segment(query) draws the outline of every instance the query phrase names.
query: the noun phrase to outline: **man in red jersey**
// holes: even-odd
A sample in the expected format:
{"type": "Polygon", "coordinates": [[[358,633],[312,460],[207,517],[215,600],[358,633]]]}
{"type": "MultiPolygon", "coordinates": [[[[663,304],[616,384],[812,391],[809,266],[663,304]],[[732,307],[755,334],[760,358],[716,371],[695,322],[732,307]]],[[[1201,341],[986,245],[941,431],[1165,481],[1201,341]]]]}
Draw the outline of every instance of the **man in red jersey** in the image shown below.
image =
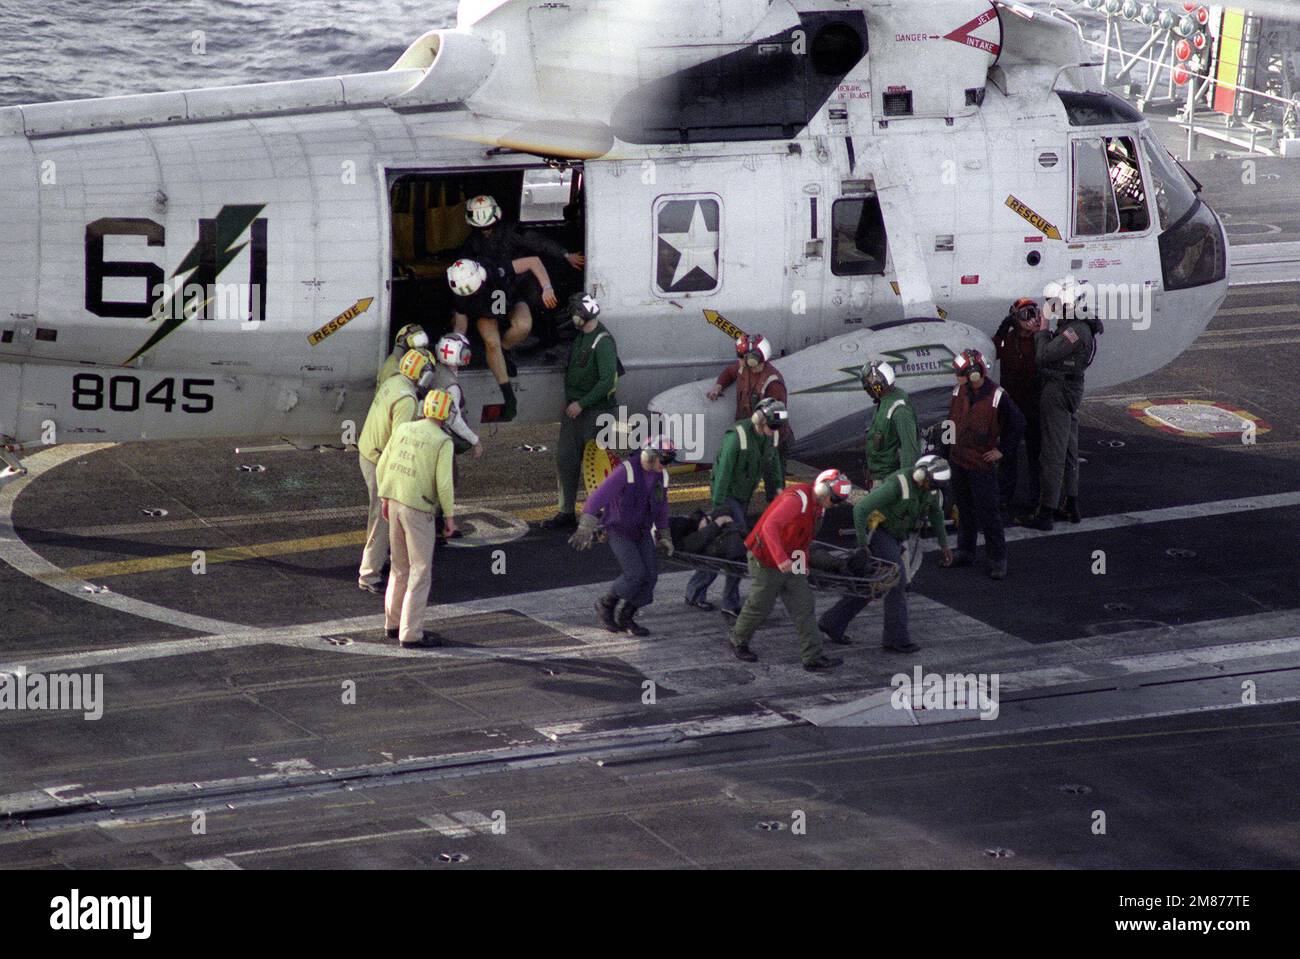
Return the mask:
{"type": "Polygon", "coordinates": [[[825,510],[832,504],[846,502],[852,485],[843,473],[833,469],[822,472],[813,484],[798,484],[786,488],[765,511],[745,541],[749,551],[748,564],[753,586],[730,634],[729,641],[735,656],[744,662],[754,662],[758,657],[749,649],[749,640],[780,598],[796,628],[801,642],[801,657],[805,670],[822,670],[838,666],[843,660],[823,655],[821,634],[815,616],[815,601],[807,578],[809,549],[825,510]]]}

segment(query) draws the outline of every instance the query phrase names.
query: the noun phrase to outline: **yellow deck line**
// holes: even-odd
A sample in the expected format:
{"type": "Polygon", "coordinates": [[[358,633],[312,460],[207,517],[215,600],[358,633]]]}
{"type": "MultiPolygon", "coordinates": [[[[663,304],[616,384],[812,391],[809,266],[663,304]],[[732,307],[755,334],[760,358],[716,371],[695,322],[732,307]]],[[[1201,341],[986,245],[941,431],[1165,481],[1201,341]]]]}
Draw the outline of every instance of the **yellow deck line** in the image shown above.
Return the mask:
{"type": "MultiPolygon", "coordinates": [[[[365,531],[353,531],[341,533],[271,542],[246,546],[206,549],[205,562],[207,566],[217,564],[275,557],[365,545],[365,531]]],[[[113,577],[188,568],[195,562],[191,551],[136,559],[93,563],[69,568],[58,575],[91,581],[113,577]]],[[[689,502],[704,501],[708,494],[708,487],[696,485],[669,489],[669,502],[689,502]]],[[[555,506],[548,506],[514,511],[511,515],[525,522],[547,519],[554,515],[555,506]]]]}
{"type": "MultiPolygon", "coordinates": [[[[278,541],[248,546],[218,548],[206,550],[205,563],[209,565],[253,559],[267,558],[290,554],[364,545],[365,531],[353,531],[330,535],[278,541]]],[[[68,568],[66,573],[78,579],[92,580],[115,576],[130,575],[190,567],[195,561],[192,551],[131,560],[94,563],[68,568]]]]}

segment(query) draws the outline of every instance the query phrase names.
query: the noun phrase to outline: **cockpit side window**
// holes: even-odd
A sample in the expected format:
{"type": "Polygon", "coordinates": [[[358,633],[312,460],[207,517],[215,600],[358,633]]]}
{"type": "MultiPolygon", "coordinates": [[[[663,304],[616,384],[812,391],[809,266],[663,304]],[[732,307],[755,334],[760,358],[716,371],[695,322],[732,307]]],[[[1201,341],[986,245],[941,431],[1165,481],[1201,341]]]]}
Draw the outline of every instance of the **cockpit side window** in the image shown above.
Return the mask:
{"type": "Polygon", "coordinates": [[[1074,141],[1074,235],[1079,238],[1143,232],[1150,228],[1151,220],[1136,142],[1133,137],[1099,137],[1074,141]]]}
{"type": "Polygon", "coordinates": [[[1183,169],[1162,145],[1144,135],[1142,142],[1151,176],[1155,203],[1161,231],[1167,230],[1182,219],[1197,201],[1195,186],[1183,169]]]}
{"type": "Polygon", "coordinates": [[[1105,236],[1117,232],[1120,224],[1119,215],[1109,170],[1105,140],[1099,137],[1094,139],[1076,140],[1074,146],[1074,236],[1079,237],[1105,236]]]}
{"type": "Polygon", "coordinates": [[[1119,233],[1145,232],[1150,226],[1150,216],[1135,141],[1128,137],[1107,137],[1106,146],[1110,177],[1115,195],[1119,214],[1119,233]]]}

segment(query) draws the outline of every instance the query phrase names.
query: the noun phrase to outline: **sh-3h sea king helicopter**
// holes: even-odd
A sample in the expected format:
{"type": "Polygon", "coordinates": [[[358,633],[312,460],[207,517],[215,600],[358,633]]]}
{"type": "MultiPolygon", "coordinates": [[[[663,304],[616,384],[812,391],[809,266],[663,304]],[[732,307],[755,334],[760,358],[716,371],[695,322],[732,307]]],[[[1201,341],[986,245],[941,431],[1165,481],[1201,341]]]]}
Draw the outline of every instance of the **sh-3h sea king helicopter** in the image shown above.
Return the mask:
{"type": "MultiPolygon", "coordinates": [[[[939,399],[950,386],[949,359],[966,347],[984,348],[1011,301],[1063,277],[1133,292],[1149,308],[1129,322],[1110,322],[1089,385],[1121,383],[1170,363],[1203,331],[1226,293],[1226,241],[1219,221],[1137,111],[1093,85],[1077,26],[1018,6],[979,0],[562,0],[464,0],[456,27],[422,35],[387,72],[0,109],[0,435],[15,451],[36,443],[262,435],[338,441],[343,423],[364,418],[377,369],[400,326],[421,321],[435,337],[452,319],[445,272],[465,238],[464,201],[491,193],[510,217],[586,251],[585,274],[565,278],[600,299],[626,369],[619,396],[630,409],[709,414],[721,431],[730,402],[707,403],[704,385],[734,353],[725,329],[764,333],[782,358],[802,453],[853,441],[864,405],[855,370],[876,355],[891,359],[911,393],[939,399]]],[[[523,361],[516,382],[522,419],[556,420],[562,407],[559,362],[523,361]]],[[[491,418],[501,396],[486,370],[464,380],[474,419],[491,418]]]]}

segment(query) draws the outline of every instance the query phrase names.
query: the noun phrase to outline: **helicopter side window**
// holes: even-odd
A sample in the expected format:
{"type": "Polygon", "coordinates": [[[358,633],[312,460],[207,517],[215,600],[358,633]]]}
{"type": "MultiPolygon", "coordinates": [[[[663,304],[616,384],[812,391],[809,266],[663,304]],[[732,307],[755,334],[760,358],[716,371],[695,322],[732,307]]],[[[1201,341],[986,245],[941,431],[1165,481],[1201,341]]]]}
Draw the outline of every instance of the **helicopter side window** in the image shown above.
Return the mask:
{"type": "Polygon", "coordinates": [[[519,222],[523,224],[557,222],[565,220],[564,212],[571,199],[574,172],[570,169],[561,170],[543,168],[526,170],[523,178],[519,222]]]}
{"type": "Polygon", "coordinates": [[[832,214],[832,273],[838,276],[884,275],[886,269],[887,239],[883,217],[878,196],[873,193],[869,196],[842,199],[834,202],[832,214]]]}
{"type": "Polygon", "coordinates": [[[1119,218],[1119,233],[1146,231],[1150,226],[1150,216],[1146,199],[1146,193],[1140,169],[1137,150],[1133,139],[1126,137],[1108,137],[1105,142],[1110,178],[1115,196],[1119,218]]]}
{"type": "Polygon", "coordinates": [[[1120,225],[1120,219],[1109,169],[1109,165],[1104,138],[1075,141],[1074,149],[1074,236],[1079,237],[1103,236],[1118,232],[1120,225]]]}

